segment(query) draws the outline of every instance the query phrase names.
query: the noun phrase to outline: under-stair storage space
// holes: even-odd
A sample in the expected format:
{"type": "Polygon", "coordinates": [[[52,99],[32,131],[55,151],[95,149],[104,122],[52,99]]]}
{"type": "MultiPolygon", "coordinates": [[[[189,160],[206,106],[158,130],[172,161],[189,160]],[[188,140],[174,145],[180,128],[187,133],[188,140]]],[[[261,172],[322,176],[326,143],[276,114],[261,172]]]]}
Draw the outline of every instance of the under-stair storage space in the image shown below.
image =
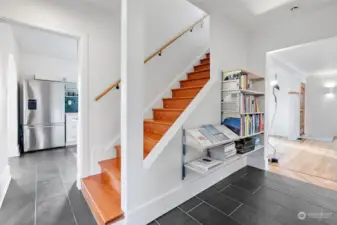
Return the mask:
{"type": "Polygon", "coordinates": [[[205,125],[201,127],[192,129],[183,129],[182,170],[182,180],[198,179],[202,176],[212,173],[230,165],[236,161],[245,158],[261,160],[264,155],[264,81],[263,77],[261,77],[244,70],[237,70],[222,73],[221,88],[221,119],[219,124],[215,125],[205,125]]]}

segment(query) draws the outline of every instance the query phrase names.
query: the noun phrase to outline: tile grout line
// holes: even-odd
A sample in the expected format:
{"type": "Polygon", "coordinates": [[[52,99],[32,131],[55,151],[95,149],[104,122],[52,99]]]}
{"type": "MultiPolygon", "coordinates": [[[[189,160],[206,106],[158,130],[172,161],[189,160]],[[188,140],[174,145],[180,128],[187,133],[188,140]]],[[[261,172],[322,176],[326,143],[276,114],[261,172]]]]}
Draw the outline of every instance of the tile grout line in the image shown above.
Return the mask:
{"type": "Polygon", "coordinates": [[[195,218],[189,214],[185,212],[185,211],[180,208],[180,206],[177,207],[177,208],[189,217],[196,222],[201,225],[203,224],[200,222],[195,218]]]}
{"type": "Polygon", "coordinates": [[[156,224],[157,223],[159,225],[161,224],[156,220],[154,220],[156,224]]]}
{"type": "Polygon", "coordinates": [[[37,225],[37,188],[38,172],[38,168],[36,164],[35,167],[35,204],[34,208],[35,206],[34,213],[34,225],[37,225]]]}
{"type": "Polygon", "coordinates": [[[188,213],[196,208],[202,204],[204,202],[200,202],[200,203],[193,207],[189,210],[185,213],[188,213]]]}
{"type": "Polygon", "coordinates": [[[61,178],[62,184],[63,187],[65,192],[66,192],[67,197],[71,210],[71,211],[73,215],[74,221],[75,219],[75,224],[78,225],[78,223],[76,217],[74,213],[73,207],[69,197],[68,192],[65,186],[63,178],[59,168],[59,166],[60,165],[56,164],[59,174],[61,178]]]}
{"type": "Polygon", "coordinates": [[[229,214],[228,215],[229,217],[243,205],[243,203],[239,203],[241,204],[236,208],[229,214]]]}
{"type": "Polygon", "coordinates": [[[226,189],[230,186],[232,185],[230,184],[228,184],[228,185],[218,191],[219,193],[225,190],[226,189]]]}
{"type": "MultiPolygon", "coordinates": [[[[203,201],[203,204],[204,203],[214,209],[219,212],[223,215],[224,215],[229,218],[230,218],[235,221],[239,223],[239,224],[243,224],[242,223],[231,217],[228,216],[230,215],[228,215],[217,208],[209,203],[205,201],[204,202],[203,200],[198,197],[196,195],[196,199],[197,197],[198,199],[203,201]]],[[[240,202],[239,202],[241,205],[239,207],[242,205],[244,205],[240,202]]]]}
{"type": "MultiPolygon", "coordinates": [[[[261,189],[262,189],[263,186],[261,186],[255,190],[252,194],[252,195],[256,195],[254,194],[259,191],[261,189]]],[[[281,191],[281,193],[282,193],[282,192],[281,191]]]]}

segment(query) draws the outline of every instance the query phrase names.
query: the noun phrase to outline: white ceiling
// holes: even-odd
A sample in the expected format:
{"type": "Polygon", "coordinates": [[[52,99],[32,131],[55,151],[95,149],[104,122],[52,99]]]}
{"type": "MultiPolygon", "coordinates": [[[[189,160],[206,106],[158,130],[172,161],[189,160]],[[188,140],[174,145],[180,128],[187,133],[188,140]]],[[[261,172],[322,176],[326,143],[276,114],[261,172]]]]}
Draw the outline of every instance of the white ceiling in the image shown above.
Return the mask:
{"type": "Polygon", "coordinates": [[[337,75],[337,37],[333,37],[335,38],[331,38],[310,43],[281,50],[276,51],[269,53],[269,54],[288,66],[295,69],[305,75],[308,76],[317,75],[315,76],[332,75],[337,75]]]}
{"type": "Polygon", "coordinates": [[[269,21],[275,18],[280,19],[294,15],[294,13],[298,14],[301,13],[307,13],[322,7],[324,7],[337,3],[337,0],[188,0],[208,13],[219,12],[246,27],[251,28],[258,25],[269,21]],[[295,6],[301,7],[296,12],[292,12],[291,13],[290,9],[295,6]]]}
{"type": "Polygon", "coordinates": [[[11,24],[15,38],[19,46],[19,51],[22,53],[32,54],[45,55],[51,57],[60,58],[70,60],[77,60],[77,40],[74,38],[38,29],[22,25],[15,24],[11,24]]]}

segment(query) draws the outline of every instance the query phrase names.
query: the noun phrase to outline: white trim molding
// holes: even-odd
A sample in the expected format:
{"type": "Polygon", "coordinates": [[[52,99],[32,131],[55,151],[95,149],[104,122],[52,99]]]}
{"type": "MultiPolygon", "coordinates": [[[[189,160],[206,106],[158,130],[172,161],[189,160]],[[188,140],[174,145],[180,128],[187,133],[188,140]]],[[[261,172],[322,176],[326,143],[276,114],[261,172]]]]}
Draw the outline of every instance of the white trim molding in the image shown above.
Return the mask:
{"type": "Polygon", "coordinates": [[[4,170],[0,175],[0,209],[1,207],[3,202],[9,186],[11,179],[10,169],[9,165],[7,165],[4,170]]]}

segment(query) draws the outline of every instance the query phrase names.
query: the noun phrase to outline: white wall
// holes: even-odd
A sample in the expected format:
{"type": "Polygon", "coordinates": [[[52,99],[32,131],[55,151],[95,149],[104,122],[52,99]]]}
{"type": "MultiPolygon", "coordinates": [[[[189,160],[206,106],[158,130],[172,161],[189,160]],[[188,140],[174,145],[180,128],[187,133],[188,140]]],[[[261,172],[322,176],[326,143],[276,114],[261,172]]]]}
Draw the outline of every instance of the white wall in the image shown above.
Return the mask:
{"type": "Polygon", "coordinates": [[[278,106],[273,125],[270,130],[270,134],[285,137],[289,137],[289,131],[295,129],[294,126],[299,126],[299,124],[292,124],[291,121],[292,121],[290,117],[299,112],[299,104],[297,108],[290,106],[290,98],[291,96],[287,93],[290,91],[296,92],[300,92],[300,88],[301,82],[306,82],[305,76],[296,71],[277,60],[270,55],[268,55],[267,71],[268,85],[267,83],[268,92],[272,96],[268,100],[268,107],[267,112],[269,116],[268,118],[270,124],[275,111],[275,105],[272,86],[270,85],[270,81],[275,80],[275,74],[277,74],[278,85],[280,86],[280,90],[275,91],[277,98],[278,106]]]}
{"type": "MultiPolygon", "coordinates": [[[[145,64],[144,77],[144,108],[149,109],[146,115],[147,118],[152,117],[152,112],[151,108],[156,107],[162,107],[161,97],[171,97],[171,93],[168,89],[176,78],[185,79],[182,73],[189,69],[191,63],[195,61],[196,57],[203,53],[209,46],[209,21],[207,18],[202,27],[199,23],[192,32],[187,33],[172,44],[163,52],[161,57],[155,57],[145,64]]],[[[146,58],[162,47],[173,38],[189,27],[204,16],[204,12],[187,1],[175,0],[147,0],[145,3],[145,42],[144,53],[146,58]]],[[[175,87],[178,87],[179,83],[175,82],[175,87]]]]}
{"type": "Polygon", "coordinates": [[[330,93],[330,88],[324,87],[329,84],[336,85],[337,83],[337,75],[336,75],[314,76],[310,76],[307,78],[306,89],[306,100],[305,102],[306,106],[305,111],[306,115],[305,120],[305,134],[316,137],[332,137],[337,136],[337,122],[336,118],[337,110],[337,105],[336,88],[334,88],[332,92],[335,96],[328,97],[327,93],[330,93]]]}
{"type": "Polygon", "coordinates": [[[337,5],[336,4],[326,8],[321,8],[316,11],[305,14],[300,14],[292,17],[284,18],[280,21],[272,21],[269,24],[261,26],[254,30],[249,35],[249,45],[248,68],[252,71],[262,75],[265,74],[266,64],[266,53],[270,51],[276,50],[319,40],[332,37],[337,36],[337,26],[331,26],[331,21],[337,21],[337,14],[335,13],[337,9],[337,5]]]}
{"type": "MultiPolygon", "coordinates": [[[[144,2],[145,6],[144,11],[145,9],[145,47],[144,51],[145,57],[150,56],[154,51],[159,49],[174,37],[200,19],[206,14],[204,12],[187,1],[175,0],[146,0],[144,2]]],[[[204,43],[198,43],[198,42],[194,44],[200,46],[204,43]]],[[[193,35],[197,41],[198,35],[193,35]]],[[[182,41],[176,42],[178,43],[182,41]]]]}
{"type": "Polygon", "coordinates": [[[39,79],[51,80],[62,81],[64,77],[68,82],[72,82],[76,83],[78,79],[78,66],[77,61],[54,57],[46,55],[42,55],[25,53],[20,53],[19,73],[20,79],[31,79],[35,77],[39,79]]]}
{"type": "Polygon", "coordinates": [[[19,50],[17,44],[12,36],[13,40],[12,49],[12,55],[9,56],[9,62],[7,70],[7,86],[8,90],[7,95],[8,93],[7,100],[7,109],[8,117],[7,121],[8,133],[8,156],[11,157],[19,156],[18,139],[18,104],[16,104],[18,101],[18,66],[20,62],[19,50]]]}
{"type": "MultiPolygon", "coordinates": [[[[9,63],[12,59],[15,59],[16,51],[16,46],[12,31],[9,26],[0,23],[0,34],[1,32],[0,41],[0,104],[3,106],[7,106],[7,97],[12,94],[7,86],[9,77],[8,76],[14,74],[10,73],[9,66],[12,67],[9,63]]],[[[0,208],[4,197],[9,183],[10,178],[10,174],[8,162],[9,148],[12,144],[10,141],[13,134],[8,134],[14,130],[8,128],[8,119],[10,118],[8,114],[7,107],[1,107],[0,112],[0,144],[1,142],[0,151],[1,156],[0,159],[0,208]]]]}

